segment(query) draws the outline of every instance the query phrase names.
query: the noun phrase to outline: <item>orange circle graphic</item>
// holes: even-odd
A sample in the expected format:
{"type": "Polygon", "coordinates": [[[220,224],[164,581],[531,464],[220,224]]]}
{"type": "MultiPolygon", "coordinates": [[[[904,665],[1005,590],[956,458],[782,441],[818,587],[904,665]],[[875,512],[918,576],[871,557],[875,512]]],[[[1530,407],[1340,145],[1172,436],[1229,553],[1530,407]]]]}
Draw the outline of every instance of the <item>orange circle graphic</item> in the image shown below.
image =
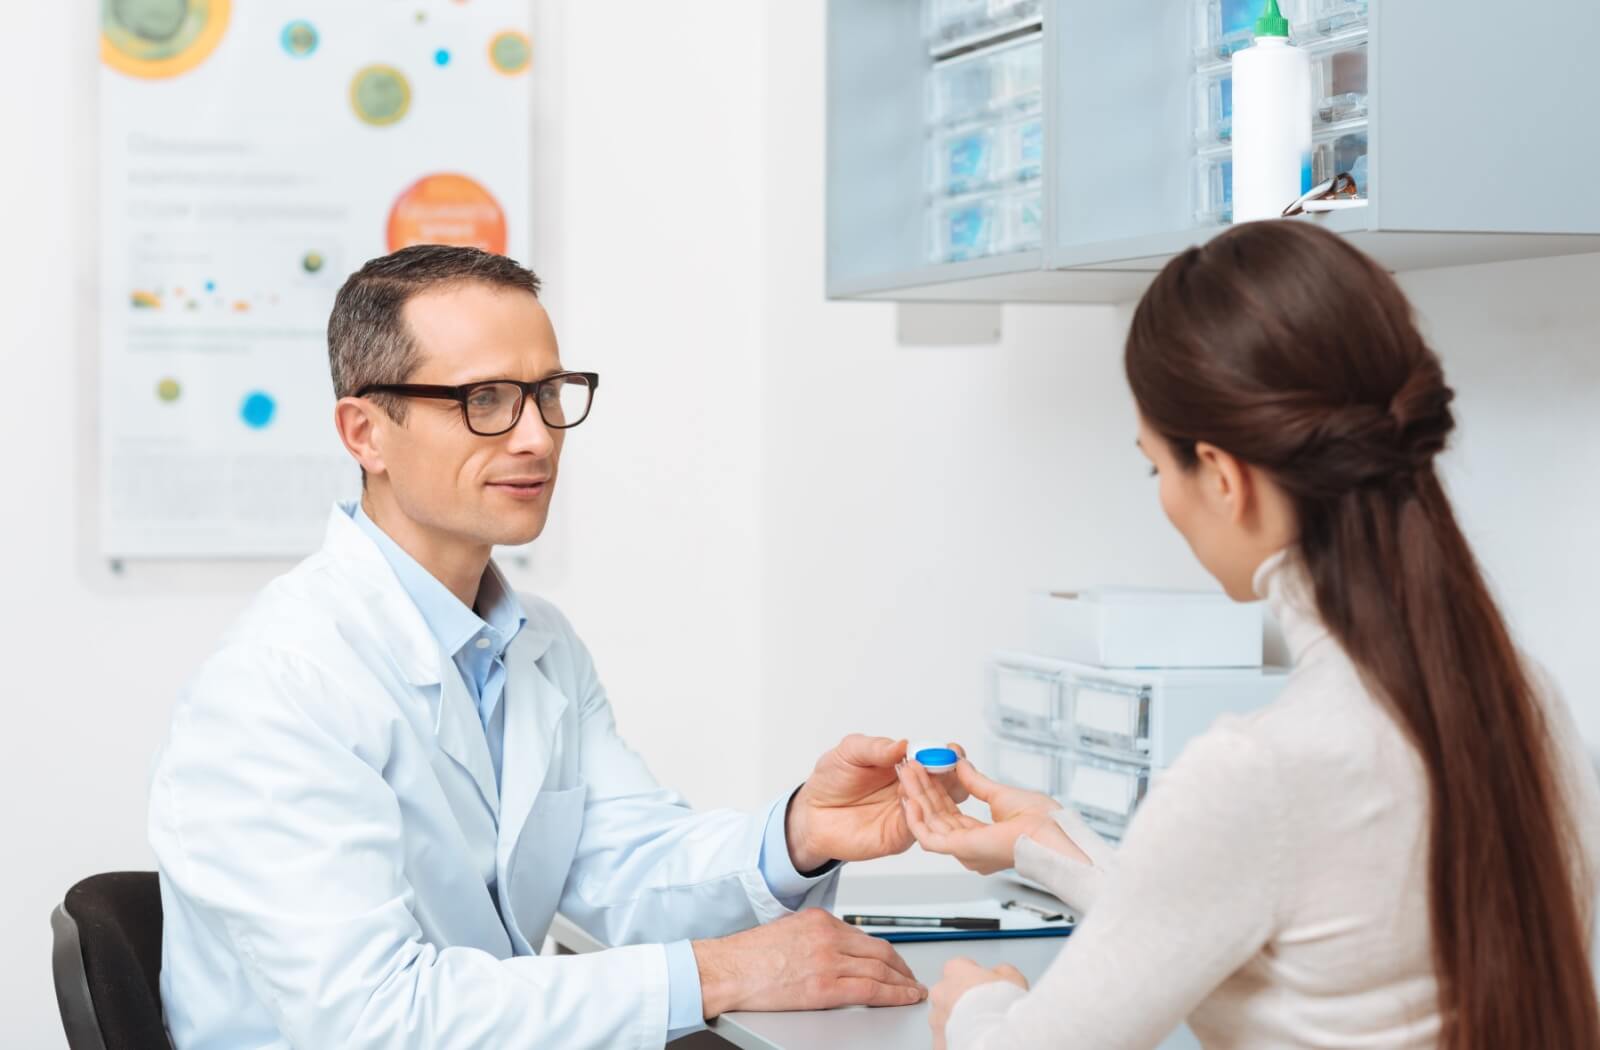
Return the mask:
{"type": "Polygon", "coordinates": [[[507,226],[504,211],[494,197],[479,183],[465,175],[441,172],[423,177],[403,191],[392,206],[387,222],[387,245],[390,252],[415,244],[442,244],[476,247],[493,254],[505,254],[507,247],[507,226]]]}

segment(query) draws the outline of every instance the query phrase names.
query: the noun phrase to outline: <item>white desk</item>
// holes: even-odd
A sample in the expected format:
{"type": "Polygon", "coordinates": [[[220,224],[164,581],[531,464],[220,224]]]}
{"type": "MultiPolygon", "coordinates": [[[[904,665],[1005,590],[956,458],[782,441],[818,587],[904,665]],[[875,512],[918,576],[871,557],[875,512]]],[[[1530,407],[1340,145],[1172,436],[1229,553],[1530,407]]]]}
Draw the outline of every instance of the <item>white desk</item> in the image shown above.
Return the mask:
{"type": "MultiPolygon", "coordinates": [[[[724,1015],[709,1026],[717,1036],[745,1050],[805,1050],[824,1046],[828,1050],[884,1050],[926,1048],[931,1044],[927,1003],[911,1007],[768,1013],[738,1012],[724,1015]]],[[[1054,907],[1059,903],[1011,881],[959,872],[946,875],[874,876],[858,868],[847,868],[841,877],[839,899],[842,904],[928,903],[990,896],[999,899],[1016,898],[1054,907]]],[[[989,967],[1006,961],[1016,966],[1031,982],[1037,980],[1069,939],[1054,937],[906,943],[894,945],[921,982],[930,987],[939,980],[947,960],[965,955],[989,967]]],[[[550,937],[561,947],[578,954],[606,947],[559,914],[550,928],[550,937]]],[[[1162,1050],[1187,1050],[1198,1045],[1185,1027],[1164,1042],[1162,1050]]]]}

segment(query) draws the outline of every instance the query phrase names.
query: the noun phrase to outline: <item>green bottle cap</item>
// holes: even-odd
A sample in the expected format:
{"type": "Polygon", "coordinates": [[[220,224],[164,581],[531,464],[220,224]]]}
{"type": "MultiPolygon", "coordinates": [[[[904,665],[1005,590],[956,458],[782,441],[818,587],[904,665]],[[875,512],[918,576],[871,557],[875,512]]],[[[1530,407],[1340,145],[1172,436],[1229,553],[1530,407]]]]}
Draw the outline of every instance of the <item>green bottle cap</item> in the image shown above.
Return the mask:
{"type": "Polygon", "coordinates": [[[1266,0],[1265,10],[1255,24],[1255,36],[1260,37],[1280,37],[1287,38],[1290,34],[1288,20],[1282,16],[1277,0],[1266,0]]]}

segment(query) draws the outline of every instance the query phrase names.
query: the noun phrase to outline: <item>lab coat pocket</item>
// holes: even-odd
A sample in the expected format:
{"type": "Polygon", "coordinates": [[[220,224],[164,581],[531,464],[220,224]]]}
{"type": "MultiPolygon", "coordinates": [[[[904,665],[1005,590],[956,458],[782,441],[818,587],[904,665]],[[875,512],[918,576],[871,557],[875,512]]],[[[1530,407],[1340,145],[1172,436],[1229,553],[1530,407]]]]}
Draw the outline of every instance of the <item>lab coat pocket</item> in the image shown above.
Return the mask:
{"type": "Polygon", "coordinates": [[[507,866],[506,884],[510,887],[512,911],[518,930],[534,950],[541,943],[556,910],[575,855],[583,823],[588,786],[581,781],[577,786],[558,791],[544,791],[539,794],[522,829],[507,866]]]}

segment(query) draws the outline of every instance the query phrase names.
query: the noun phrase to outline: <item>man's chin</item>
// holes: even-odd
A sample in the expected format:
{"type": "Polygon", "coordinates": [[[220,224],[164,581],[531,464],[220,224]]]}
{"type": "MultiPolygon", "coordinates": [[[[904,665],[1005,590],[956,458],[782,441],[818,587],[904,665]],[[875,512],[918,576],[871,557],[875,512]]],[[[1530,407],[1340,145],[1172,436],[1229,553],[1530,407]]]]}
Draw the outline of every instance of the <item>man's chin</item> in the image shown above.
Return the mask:
{"type": "Polygon", "coordinates": [[[495,546],[508,547],[523,546],[536,540],[543,532],[545,525],[545,520],[542,516],[536,524],[523,527],[497,529],[498,533],[492,542],[495,546]]]}
{"type": "Polygon", "coordinates": [[[528,508],[518,513],[497,512],[485,523],[488,542],[493,546],[504,547],[521,546],[535,541],[543,532],[548,518],[548,508],[528,508]]]}

